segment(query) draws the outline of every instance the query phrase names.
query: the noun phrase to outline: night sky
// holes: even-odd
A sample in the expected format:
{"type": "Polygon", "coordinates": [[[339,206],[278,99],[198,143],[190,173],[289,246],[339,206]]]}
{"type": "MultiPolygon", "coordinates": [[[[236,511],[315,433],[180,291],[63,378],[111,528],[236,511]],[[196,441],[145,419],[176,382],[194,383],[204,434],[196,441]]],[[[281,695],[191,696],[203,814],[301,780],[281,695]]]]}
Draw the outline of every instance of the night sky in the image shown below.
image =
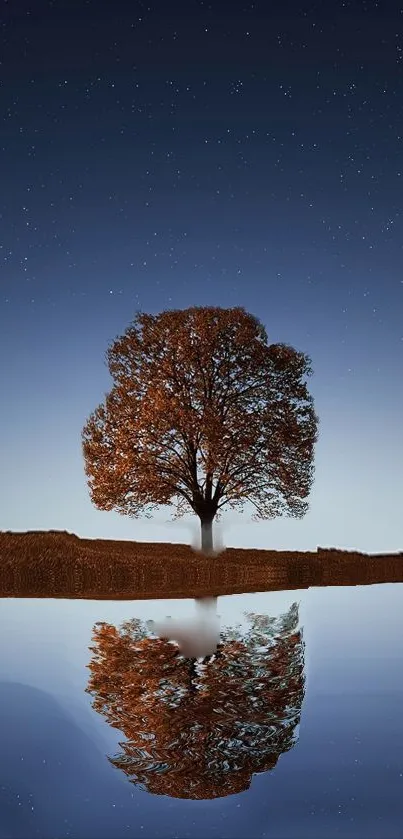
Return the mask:
{"type": "Polygon", "coordinates": [[[0,0],[0,132],[0,382],[1,386],[0,529],[64,529],[89,537],[188,542],[193,538],[192,517],[170,524],[173,508],[162,507],[154,519],[135,520],[93,508],[87,488],[81,449],[81,428],[112,385],[104,360],[106,348],[140,310],[153,313],[196,305],[243,306],[264,321],[270,342],[283,341],[310,355],[315,373],[310,382],[321,424],[310,512],[303,518],[251,523],[252,506],[223,516],[221,530],[225,545],[311,550],[318,545],[354,548],[370,552],[402,550],[403,390],[403,10],[398,3],[350,0],[313,2],[164,0],[143,3],[132,0],[0,0]]]}

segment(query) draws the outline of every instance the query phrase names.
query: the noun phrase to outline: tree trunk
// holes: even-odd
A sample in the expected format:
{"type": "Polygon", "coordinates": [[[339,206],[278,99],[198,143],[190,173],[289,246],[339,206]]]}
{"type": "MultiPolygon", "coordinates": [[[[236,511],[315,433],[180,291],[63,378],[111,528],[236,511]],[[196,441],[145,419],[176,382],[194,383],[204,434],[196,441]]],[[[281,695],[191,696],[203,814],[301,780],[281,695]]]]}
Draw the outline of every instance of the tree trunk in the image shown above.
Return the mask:
{"type": "Polygon", "coordinates": [[[213,552],[213,541],[212,520],[201,520],[201,550],[203,554],[207,555],[211,555],[213,552]]]}
{"type": "Polygon", "coordinates": [[[213,595],[195,597],[194,599],[196,604],[206,610],[209,610],[210,613],[214,612],[214,615],[216,615],[217,609],[218,595],[212,594],[213,595]]]}
{"type": "Polygon", "coordinates": [[[195,694],[197,690],[196,685],[196,680],[198,677],[197,666],[196,668],[197,659],[192,657],[189,668],[189,679],[188,688],[190,693],[195,694]]]}

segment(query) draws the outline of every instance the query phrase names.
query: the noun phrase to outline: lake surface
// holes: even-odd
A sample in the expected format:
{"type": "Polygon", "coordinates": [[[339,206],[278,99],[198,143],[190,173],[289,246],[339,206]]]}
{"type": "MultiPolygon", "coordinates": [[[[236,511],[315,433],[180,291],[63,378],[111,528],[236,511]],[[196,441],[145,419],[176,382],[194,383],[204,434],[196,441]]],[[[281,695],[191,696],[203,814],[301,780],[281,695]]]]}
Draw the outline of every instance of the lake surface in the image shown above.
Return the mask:
{"type": "MultiPolygon", "coordinates": [[[[348,839],[402,839],[403,828],[403,583],[367,586],[323,588],[219,597],[216,606],[221,641],[215,656],[197,664],[177,654],[177,644],[157,638],[168,615],[174,623],[201,619],[194,600],[110,601],[0,599],[0,839],[135,837],[271,837],[275,839],[348,839]]],[[[192,637],[201,638],[200,622],[192,637]]]]}

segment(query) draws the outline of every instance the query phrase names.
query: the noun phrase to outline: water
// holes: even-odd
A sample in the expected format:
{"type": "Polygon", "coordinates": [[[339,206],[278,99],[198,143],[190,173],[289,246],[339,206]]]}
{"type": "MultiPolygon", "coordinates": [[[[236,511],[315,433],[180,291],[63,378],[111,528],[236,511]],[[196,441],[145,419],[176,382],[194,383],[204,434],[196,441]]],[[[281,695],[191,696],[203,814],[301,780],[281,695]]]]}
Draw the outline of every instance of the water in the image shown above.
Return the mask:
{"type": "Polygon", "coordinates": [[[135,837],[270,837],[274,839],[401,838],[403,830],[403,583],[367,586],[323,588],[219,597],[217,607],[222,655],[194,665],[188,660],[174,655],[177,645],[156,637],[170,615],[175,624],[195,628],[197,605],[191,600],[120,602],[13,598],[0,600],[0,839],[135,837]],[[123,622],[136,619],[133,638],[118,631],[123,622]],[[98,640],[91,640],[98,621],[108,625],[98,626],[98,640]]]}

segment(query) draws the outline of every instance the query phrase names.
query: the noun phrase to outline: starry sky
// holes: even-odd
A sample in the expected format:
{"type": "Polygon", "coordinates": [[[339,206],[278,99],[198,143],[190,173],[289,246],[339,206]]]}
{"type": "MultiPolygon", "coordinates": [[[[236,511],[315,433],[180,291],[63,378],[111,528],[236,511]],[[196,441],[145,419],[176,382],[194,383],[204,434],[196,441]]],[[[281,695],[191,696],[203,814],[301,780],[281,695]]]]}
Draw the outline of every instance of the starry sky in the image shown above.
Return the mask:
{"type": "Polygon", "coordinates": [[[321,544],[374,552],[403,549],[402,501],[403,443],[403,4],[370,0],[270,0],[170,0],[47,0],[0,0],[0,384],[1,388],[0,529],[65,529],[86,537],[192,542],[198,529],[193,517],[171,523],[172,508],[162,507],[152,520],[135,520],[93,508],[88,494],[81,450],[81,428],[112,385],[104,360],[105,349],[140,310],[154,313],[196,305],[242,306],[263,320],[270,342],[284,341],[311,355],[315,375],[309,380],[321,426],[310,512],[301,520],[251,521],[252,507],[224,515],[216,534],[228,546],[310,550],[321,544]]]}

